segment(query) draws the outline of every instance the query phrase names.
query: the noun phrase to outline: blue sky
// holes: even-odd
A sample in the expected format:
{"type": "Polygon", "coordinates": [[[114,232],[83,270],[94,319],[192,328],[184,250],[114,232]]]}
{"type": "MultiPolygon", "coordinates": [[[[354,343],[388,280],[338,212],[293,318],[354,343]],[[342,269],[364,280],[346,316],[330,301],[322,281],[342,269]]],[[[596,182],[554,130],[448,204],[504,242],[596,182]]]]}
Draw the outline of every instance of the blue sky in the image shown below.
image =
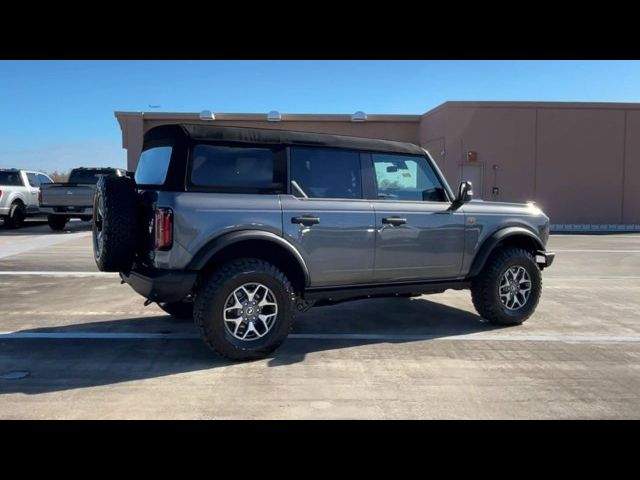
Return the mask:
{"type": "Polygon", "coordinates": [[[66,170],[75,166],[103,165],[126,166],[125,153],[121,146],[120,129],[113,115],[116,110],[149,111],[149,105],[160,105],[159,111],[199,111],[208,109],[219,112],[267,112],[273,109],[289,113],[351,113],[359,109],[371,113],[422,113],[447,100],[512,100],[640,102],[640,61],[268,61],[0,61],[0,167],[34,168],[47,171],[66,170]]]}

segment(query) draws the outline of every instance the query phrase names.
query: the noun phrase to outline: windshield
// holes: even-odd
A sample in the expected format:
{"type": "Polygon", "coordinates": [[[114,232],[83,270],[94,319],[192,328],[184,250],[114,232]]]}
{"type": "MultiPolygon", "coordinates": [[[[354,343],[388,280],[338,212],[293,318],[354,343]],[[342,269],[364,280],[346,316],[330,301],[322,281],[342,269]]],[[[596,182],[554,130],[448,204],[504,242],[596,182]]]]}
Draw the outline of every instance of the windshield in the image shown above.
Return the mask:
{"type": "Polygon", "coordinates": [[[19,172],[15,171],[0,171],[0,185],[5,186],[23,186],[23,184],[19,172]]]}
{"type": "Polygon", "coordinates": [[[115,170],[109,169],[94,169],[90,170],[73,170],[70,175],[69,179],[69,183],[88,184],[97,184],[100,176],[109,175],[113,174],[115,170]]]}

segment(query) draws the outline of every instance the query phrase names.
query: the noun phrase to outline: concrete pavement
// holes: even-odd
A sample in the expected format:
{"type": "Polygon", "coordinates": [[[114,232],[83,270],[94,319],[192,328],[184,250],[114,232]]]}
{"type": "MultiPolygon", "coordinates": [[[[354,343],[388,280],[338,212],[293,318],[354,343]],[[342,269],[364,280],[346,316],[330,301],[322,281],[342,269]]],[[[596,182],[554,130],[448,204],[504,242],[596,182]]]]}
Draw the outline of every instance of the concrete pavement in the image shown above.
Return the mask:
{"type": "Polygon", "coordinates": [[[640,418],[640,235],[551,236],[550,247],[558,252],[554,266],[544,272],[543,296],[536,314],[521,327],[495,328],[481,321],[473,309],[468,292],[452,291],[416,299],[375,299],[313,309],[299,317],[293,335],[270,359],[247,363],[232,363],[214,356],[199,340],[191,323],[175,320],[153,305],[144,308],[142,299],[113,275],[98,273],[92,258],[87,224],[72,222],[67,233],[50,233],[46,225],[32,225],[18,231],[0,231],[0,418],[640,418]],[[29,248],[20,250],[19,244],[28,241],[29,248]]]}

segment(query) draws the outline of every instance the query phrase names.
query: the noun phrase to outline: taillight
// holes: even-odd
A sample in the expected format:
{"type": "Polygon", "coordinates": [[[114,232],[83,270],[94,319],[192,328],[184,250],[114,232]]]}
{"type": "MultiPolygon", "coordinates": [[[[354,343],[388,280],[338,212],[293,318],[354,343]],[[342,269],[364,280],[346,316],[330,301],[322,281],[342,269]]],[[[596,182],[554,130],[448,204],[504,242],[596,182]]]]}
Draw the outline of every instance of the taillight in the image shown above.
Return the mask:
{"type": "Polygon", "coordinates": [[[155,235],[155,249],[162,250],[167,250],[171,248],[172,244],[172,229],[173,217],[172,210],[167,208],[156,208],[155,213],[154,229],[155,235]]]}
{"type": "Polygon", "coordinates": [[[0,190],[0,200],[2,197],[2,190],[0,190]]]}

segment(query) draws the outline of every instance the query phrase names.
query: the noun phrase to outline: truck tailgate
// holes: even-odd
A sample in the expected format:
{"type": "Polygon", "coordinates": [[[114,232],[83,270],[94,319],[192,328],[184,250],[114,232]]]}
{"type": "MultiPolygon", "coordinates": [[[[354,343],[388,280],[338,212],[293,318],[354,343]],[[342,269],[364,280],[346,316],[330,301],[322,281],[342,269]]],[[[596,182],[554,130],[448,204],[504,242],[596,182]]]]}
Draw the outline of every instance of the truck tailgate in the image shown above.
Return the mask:
{"type": "Polygon", "coordinates": [[[94,185],[59,183],[41,185],[41,206],[46,206],[57,207],[55,206],[89,207],[93,205],[93,200],[96,187],[94,185]]]}

